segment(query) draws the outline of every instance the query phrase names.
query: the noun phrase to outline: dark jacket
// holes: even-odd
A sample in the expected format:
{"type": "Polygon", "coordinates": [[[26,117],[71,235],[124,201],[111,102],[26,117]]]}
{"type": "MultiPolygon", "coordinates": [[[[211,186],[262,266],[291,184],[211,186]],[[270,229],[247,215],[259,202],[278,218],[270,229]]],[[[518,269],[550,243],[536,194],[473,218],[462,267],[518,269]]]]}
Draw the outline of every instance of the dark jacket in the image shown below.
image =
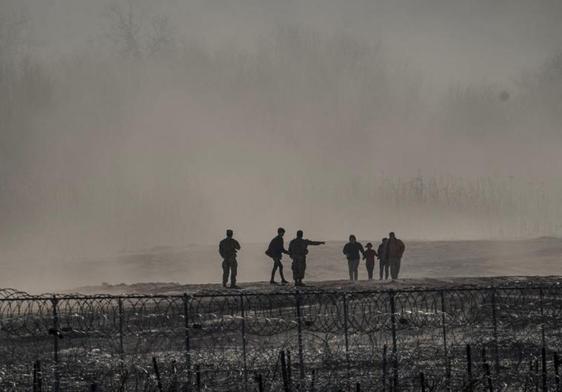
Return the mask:
{"type": "Polygon", "coordinates": [[[321,241],[313,241],[306,239],[299,238],[295,238],[289,243],[289,247],[288,252],[291,257],[300,256],[306,256],[308,253],[308,249],[307,249],[309,245],[320,245],[325,243],[321,241]]]}
{"type": "Polygon", "coordinates": [[[219,253],[223,259],[228,259],[235,258],[237,254],[237,251],[240,250],[240,245],[238,241],[232,238],[227,237],[220,242],[219,247],[219,253]]]}
{"type": "Polygon", "coordinates": [[[396,238],[389,238],[386,243],[385,252],[387,258],[400,258],[402,257],[405,250],[405,246],[403,242],[400,240],[396,238]]]}
{"type": "Polygon", "coordinates": [[[387,260],[385,251],[386,245],[386,241],[384,242],[382,242],[378,247],[377,251],[378,259],[382,262],[386,262],[386,260],[387,260]]]}
{"type": "Polygon", "coordinates": [[[349,242],[343,247],[343,252],[349,260],[356,260],[360,259],[360,254],[364,256],[364,250],[362,245],[358,242],[349,242]]]}
{"type": "Polygon", "coordinates": [[[279,235],[274,238],[271,241],[266,252],[267,255],[273,258],[281,258],[283,253],[288,254],[287,250],[285,250],[284,245],[284,240],[282,236],[279,235]]]}
{"type": "Polygon", "coordinates": [[[373,249],[368,249],[364,251],[364,256],[368,264],[369,263],[374,263],[375,259],[375,256],[377,256],[377,252],[373,249]]]}

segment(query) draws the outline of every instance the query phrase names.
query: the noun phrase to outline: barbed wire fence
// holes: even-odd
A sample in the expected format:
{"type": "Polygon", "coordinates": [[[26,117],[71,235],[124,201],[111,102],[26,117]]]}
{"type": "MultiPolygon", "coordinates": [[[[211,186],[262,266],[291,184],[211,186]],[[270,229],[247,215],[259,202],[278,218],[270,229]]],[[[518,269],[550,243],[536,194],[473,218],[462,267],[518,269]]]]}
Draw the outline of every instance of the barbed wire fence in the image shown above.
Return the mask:
{"type": "Polygon", "coordinates": [[[506,287],[410,290],[347,291],[289,290],[264,294],[241,291],[158,296],[31,296],[21,293],[4,291],[0,301],[0,390],[5,391],[88,391],[339,391],[561,391],[559,353],[562,346],[562,287],[555,285],[540,287],[506,287]]]}

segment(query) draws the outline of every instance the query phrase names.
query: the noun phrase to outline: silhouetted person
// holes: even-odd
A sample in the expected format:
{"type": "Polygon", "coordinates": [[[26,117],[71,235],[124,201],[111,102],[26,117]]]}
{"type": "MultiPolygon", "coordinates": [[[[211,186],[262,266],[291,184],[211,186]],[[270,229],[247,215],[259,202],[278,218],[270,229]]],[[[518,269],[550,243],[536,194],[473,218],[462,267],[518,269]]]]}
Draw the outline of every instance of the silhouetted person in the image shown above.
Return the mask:
{"type": "Polygon", "coordinates": [[[358,280],[358,268],[361,256],[364,256],[364,251],[363,247],[360,243],[356,241],[356,237],[353,235],[349,235],[349,242],[345,245],[343,249],[343,253],[346,257],[348,261],[348,266],[349,270],[350,280],[358,280]]]}
{"type": "Polygon", "coordinates": [[[390,266],[390,269],[392,280],[398,279],[399,274],[400,270],[401,260],[405,250],[405,245],[400,239],[396,238],[395,233],[391,232],[385,246],[385,251],[386,257],[390,266]]]}
{"type": "Polygon", "coordinates": [[[290,256],[293,259],[292,264],[293,278],[296,286],[304,286],[303,281],[306,268],[306,256],[308,253],[308,249],[307,249],[309,245],[321,245],[326,243],[322,241],[312,241],[307,239],[303,239],[303,231],[299,230],[297,233],[297,237],[290,242],[288,251],[290,256]]]}
{"type": "Polygon", "coordinates": [[[226,238],[221,241],[219,245],[219,252],[223,260],[222,264],[223,272],[223,287],[227,287],[227,283],[230,274],[230,288],[239,288],[236,286],[237,264],[236,256],[237,252],[241,248],[239,242],[233,238],[233,231],[229,229],[226,232],[226,238]]]}
{"type": "Polygon", "coordinates": [[[271,241],[265,254],[272,258],[274,262],[270,282],[271,284],[275,284],[275,274],[278,269],[281,278],[281,282],[284,284],[288,283],[285,279],[283,272],[282,255],[290,253],[284,248],[284,241],[283,237],[285,233],[285,228],[278,228],[278,235],[274,238],[271,241]]]}
{"type": "Polygon", "coordinates": [[[366,261],[366,266],[368,274],[368,279],[371,280],[373,279],[373,273],[375,262],[375,257],[377,256],[377,252],[373,249],[372,250],[372,245],[370,242],[366,244],[366,249],[364,253],[364,258],[366,261]]]}
{"type": "Polygon", "coordinates": [[[383,272],[384,274],[384,278],[386,281],[389,277],[389,265],[385,250],[388,238],[384,237],[386,238],[383,238],[381,244],[379,244],[377,251],[377,256],[379,260],[380,264],[380,270],[379,279],[383,281],[383,272]]]}

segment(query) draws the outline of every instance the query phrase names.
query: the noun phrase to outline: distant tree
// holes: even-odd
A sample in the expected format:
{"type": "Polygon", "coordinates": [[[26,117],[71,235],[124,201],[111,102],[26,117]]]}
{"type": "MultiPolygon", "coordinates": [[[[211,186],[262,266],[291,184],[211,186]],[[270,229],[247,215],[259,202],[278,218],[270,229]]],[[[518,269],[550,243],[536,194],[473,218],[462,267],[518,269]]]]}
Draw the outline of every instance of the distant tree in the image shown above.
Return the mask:
{"type": "Polygon", "coordinates": [[[121,6],[119,3],[113,4],[108,8],[108,16],[110,21],[111,37],[114,42],[122,54],[135,58],[140,58],[142,54],[142,47],[140,34],[141,30],[139,18],[135,11],[134,2],[131,0],[127,0],[125,6],[121,6]]]}
{"type": "Polygon", "coordinates": [[[132,0],[118,0],[117,2],[108,7],[106,14],[109,21],[110,32],[109,36],[121,54],[134,59],[138,59],[142,57],[158,57],[170,55],[176,47],[175,43],[174,30],[169,21],[168,17],[160,15],[149,17],[142,14],[138,4],[132,0]]]}
{"type": "Polygon", "coordinates": [[[148,41],[148,46],[147,50],[149,55],[153,56],[164,55],[169,55],[175,48],[174,32],[168,18],[164,16],[156,16],[152,18],[151,29],[148,41]]]}

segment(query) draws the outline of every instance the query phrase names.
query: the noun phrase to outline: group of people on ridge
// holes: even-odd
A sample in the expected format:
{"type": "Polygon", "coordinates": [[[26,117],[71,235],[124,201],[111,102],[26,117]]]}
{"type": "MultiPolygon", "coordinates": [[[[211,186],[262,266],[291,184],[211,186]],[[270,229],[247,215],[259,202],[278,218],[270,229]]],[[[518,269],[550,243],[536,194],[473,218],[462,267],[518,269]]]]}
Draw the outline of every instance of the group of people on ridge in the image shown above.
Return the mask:
{"type": "MultiPolygon", "coordinates": [[[[384,238],[376,251],[373,248],[372,244],[368,243],[365,250],[354,235],[350,235],[349,242],[343,247],[343,252],[348,261],[350,280],[358,280],[358,267],[362,256],[366,263],[369,280],[372,280],[376,257],[380,262],[380,278],[388,279],[389,269],[392,279],[398,279],[401,259],[405,249],[404,243],[395,237],[394,233],[390,233],[388,238],[384,238]]],[[[295,286],[304,286],[303,280],[305,275],[308,246],[324,245],[325,241],[314,241],[304,238],[303,230],[298,230],[294,239],[290,241],[288,249],[285,249],[284,240],[285,228],[279,228],[276,236],[270,242],[265,254],[273,260],[270,284],[276,284],[275,277],[278,270],[283,285],[288,283],[284,276],[282,258],[284,253],[292,259],[291,267],[295,286]]],[[[238,288],[236,281],[238,263],[236,257],[241,247],[238,241],[233,238],[233,231],[229,229],[226,233],[226,238],[219,243],[219,253],[222,258],[223,277],[222,281],[223,287],[227,287],[229,279],[231,288],[238,288]]]]}
{"type": "Polygon", "coordinates": [[[373,279],[373,274],[375,263],[375,258],[379,258],[379,279],[388,279],[389,275],[389,269],[392,280],[397,279],[400,271],[401,259],[405,250],[405,245],[400,239],[396,238],[395,233],[391,231],[388,238],[383,238],[376,251],[375,251],[371,242],[366,244],[366,251],[363,247],[361,243],[357,241],[355,235],[350,235],[349,242],[343,247],[343,254],[347,257],[350,280],[354,281],[358,280],[358,269],[360,262],[360,255],[366,262],[366,267],[369,281],[373,279]]]}

